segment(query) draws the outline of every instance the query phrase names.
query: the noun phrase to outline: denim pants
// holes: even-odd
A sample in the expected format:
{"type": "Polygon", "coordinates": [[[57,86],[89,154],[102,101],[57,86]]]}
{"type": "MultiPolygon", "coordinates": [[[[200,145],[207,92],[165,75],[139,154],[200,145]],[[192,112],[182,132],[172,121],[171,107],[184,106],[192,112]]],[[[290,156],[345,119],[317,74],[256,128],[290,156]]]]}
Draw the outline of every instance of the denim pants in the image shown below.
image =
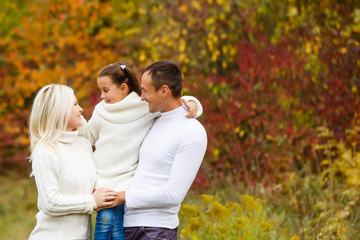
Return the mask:
{"type": "Polygon", "coordinates": [[[94,235],[94,240],[124,240],[125,238],[125,234],[123,226],[124,210],[124,203],[113,208],[100,210],[97,215],[96,219],[96,223],[94,235]]]}

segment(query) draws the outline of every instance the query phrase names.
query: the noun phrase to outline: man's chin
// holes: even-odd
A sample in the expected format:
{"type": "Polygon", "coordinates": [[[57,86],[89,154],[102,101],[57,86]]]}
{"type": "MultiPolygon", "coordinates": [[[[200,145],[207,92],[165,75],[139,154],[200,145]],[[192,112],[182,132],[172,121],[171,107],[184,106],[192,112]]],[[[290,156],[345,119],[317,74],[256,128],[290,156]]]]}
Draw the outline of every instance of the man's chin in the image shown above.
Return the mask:
{"type": "Polygon", "coordinates": [[[151,107],[151,105],[149,105],[149,112],[151,113],[155,113],[159,111],[155,108],[151,107]]]}

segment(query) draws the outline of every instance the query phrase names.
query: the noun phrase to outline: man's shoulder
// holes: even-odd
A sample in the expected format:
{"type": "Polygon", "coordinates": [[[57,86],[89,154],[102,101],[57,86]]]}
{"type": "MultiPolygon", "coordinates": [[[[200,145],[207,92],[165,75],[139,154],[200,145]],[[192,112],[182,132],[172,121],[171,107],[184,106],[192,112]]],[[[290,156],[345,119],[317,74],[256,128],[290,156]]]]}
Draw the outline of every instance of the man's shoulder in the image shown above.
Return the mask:
{"type": "Polygon", "coordinates": [[[188,134],[192,134],[196,132],[197,133],[202,133],[206,135],[206,131],[204,127],[201,122],[194,118],[187,118],[182,121],[182,124],[179,124],[178,129],[184,133],[188,134]]]}

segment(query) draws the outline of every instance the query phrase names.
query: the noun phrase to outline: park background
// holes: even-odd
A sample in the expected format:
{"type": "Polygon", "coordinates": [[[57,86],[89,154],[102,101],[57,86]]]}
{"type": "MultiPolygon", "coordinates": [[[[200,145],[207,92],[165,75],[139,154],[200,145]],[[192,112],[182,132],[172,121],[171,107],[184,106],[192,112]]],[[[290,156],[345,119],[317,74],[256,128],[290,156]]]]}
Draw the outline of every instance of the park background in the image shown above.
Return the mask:
{"type": "Polygon", "coordinates": [[[180,212],[179,239],[360,239],[359,203],[360,169],[359,115],[360,105],[360,0],[123,0],[0,0],[0,239],[27,239],[35,224],[37,194],[33,178],[29,178],[30,168],[27,158],[29,154],[28,119],[33,97],[40,87],[50,83],[62,83],[72,86],[88,120],[100,96],[96,83],[97,72],[105,65],[121,60],[131,66],[139,78],[143,68],[156,60],[169,59],[179,62],[184,76],[184,93],[196,96],[204,106],[204,113],[199,119],[208,132],[208,148],[201,168],[180,212]]]}

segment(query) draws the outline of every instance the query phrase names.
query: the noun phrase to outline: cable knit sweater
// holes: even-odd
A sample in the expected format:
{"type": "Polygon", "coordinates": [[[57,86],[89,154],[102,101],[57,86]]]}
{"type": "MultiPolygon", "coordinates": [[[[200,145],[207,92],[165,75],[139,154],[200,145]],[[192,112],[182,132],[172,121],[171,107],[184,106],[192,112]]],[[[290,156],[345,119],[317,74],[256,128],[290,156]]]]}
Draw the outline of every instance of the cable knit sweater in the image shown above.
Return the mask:
{"type": "MultiPolygon", "coordinates": [[[[118,103],[108,104],[102,101],[96,105],[91,118],[88,123],[83,125],[79,130],[80,134],[88,138],[95,148],[93,155],[97,171],[97,177],[96,188],[104,187],[112,189],[116,191],[123,191],[127,190],[138,164],[139,154],[139,150],[142,142],[152,125],[155,118],[160,116],[160,113],[149,113],[148,105],[133,91],[128,96],[118,103]]],[[[187,96],[183,99],[194,101],[197,105],[198,111],[196,116],[200,116],[202,112],[202,107],[199,101],[195,97],[187,96]]]]}
{"type": "Polygon", "coordinates": [[[96,171],[92,156],[91,146],[88,140],[82,137],[78,136],[78,131],[72,132],[64,132],[58,143],[57,149],[43,143],[37,145],[32,153],[32,167],[38,192],[38,207],[39,211],[36,215],[37,223],[29,238],[31,240],[45,240],[52,239],[56,240],[71,239],[91,239],[91,214],[96,207],[96,203],[92,195],[96,179],[96,171]]]}

